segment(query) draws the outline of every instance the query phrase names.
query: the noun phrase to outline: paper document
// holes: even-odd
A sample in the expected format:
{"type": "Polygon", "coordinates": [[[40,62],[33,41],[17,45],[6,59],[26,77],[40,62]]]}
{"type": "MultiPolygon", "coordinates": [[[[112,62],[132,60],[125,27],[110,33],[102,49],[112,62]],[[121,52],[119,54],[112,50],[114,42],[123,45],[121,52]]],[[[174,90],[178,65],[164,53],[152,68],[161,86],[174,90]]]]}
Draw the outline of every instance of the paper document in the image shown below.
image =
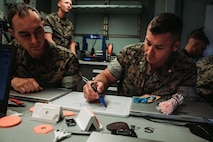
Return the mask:
{"type": "Polygon", "coordinates": [[[99,101],[91,103],[87,102],[85,98],[84,97],[83,92],[71,92],[66,95],[59,98],[49,103],[60,105],[61,105],[63,109],[80,111],[80,109],[84,106],[85,106],[91,109],[94,113],[99,114],[114,116],[118,116],[125,117],[129,116],[131,103],[132,99],[131,97],[127,97],[110,95],[105,95],[104,98],[107,104],[107,105],[106,109],[99,101]]]}

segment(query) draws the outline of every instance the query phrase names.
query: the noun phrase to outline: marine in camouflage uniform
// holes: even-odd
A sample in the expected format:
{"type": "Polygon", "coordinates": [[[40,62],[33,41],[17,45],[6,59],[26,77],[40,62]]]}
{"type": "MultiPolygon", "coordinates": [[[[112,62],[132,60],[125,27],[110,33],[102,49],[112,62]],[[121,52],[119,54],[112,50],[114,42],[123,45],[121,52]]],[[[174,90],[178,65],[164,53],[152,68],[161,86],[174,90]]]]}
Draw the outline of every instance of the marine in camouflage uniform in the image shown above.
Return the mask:
{"type": "Polygon", "coordinates": [[[73,32],[74,28],[73,25],[69,19],[68,18],[60,19],[56,12],[54,13],[52,13],[46,16],[44,19],[45,24],[44,29],[45,32],[48,32],[53,34],[52,37],[53,41],[57,44],[55,45],[61,45],[59,46],[65,47],[69,49],[70,40],[73,38],[73,32]]]}
{"type": "Polygon", "coordinates": [[[81,78],[81,74],[79,70],[79,63],[77,57],[67,49],[63,48],[64,47],[59,47],[46,41],[45,40],[45,44],[47,51],[45,52],[49,53],[41,60],[36,60],[32,58],[31,57],[28,53],[19,43],[14,40],[11,44],[15,45],[17,48],[16,55],[14,63],[13,72],[13,77],[30,78],[34,78],[38,82],[41,87],[61,87],[70,88],[74,87],[80,82],[81,78]]]}
{"type": "Polygon", "coordinates": [[[208,101],[213,102],[213,55],[206,57],[200,60],[196,63],[197,67],[197,94],[208,101]]]}
{"type": "Polygon", "coordinates": [[[195,95],[195,92],[194,88],[196,83],[196,67],[193,61],[184,54],[178,53],[173,53],[165,64],[159,68],[155,73],[151,73],[151,67],[146,58],[144,47],[143,43],[137,43],[139,44],[130,45],[124,48],[117,56],[117,58],[112,61],[108,66],[109,71],[118,79],[120,80],[118,90],[121,95],[130,96],[140,96],[144,94],[150,94],[164,96],[171,95],[177,92],[181,93],[188,92],[192,93],[194,89],[194,93],[194,94],[182,94],[185,96],[191,95],[195,95]]]}

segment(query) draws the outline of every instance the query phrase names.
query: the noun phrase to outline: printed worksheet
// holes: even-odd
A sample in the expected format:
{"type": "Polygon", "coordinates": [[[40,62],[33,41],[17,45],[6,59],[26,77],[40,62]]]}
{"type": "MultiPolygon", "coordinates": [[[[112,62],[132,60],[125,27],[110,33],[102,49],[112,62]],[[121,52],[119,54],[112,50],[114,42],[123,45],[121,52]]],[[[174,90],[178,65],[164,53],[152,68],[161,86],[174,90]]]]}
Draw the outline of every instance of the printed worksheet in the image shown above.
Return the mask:
{"type": "Polygon", "coordinates": [[[131,97],[118,96],[110,95],[106,95],[105,94],[104,99],[107,105],[107,107],[104,107],[104,105],[98,101],[96,102],[91,103],[87,102],[85,98],[84,97],[83,92],[77,92],[73,91],[64,96],[61,97],[49,103],[62,106],[63,109],[79,111],[84,106],[85,106],[91,109],[94,113],[99,114],[114,116],[118,116],[125,117],[129,116],[132,99],[131,97]]]}

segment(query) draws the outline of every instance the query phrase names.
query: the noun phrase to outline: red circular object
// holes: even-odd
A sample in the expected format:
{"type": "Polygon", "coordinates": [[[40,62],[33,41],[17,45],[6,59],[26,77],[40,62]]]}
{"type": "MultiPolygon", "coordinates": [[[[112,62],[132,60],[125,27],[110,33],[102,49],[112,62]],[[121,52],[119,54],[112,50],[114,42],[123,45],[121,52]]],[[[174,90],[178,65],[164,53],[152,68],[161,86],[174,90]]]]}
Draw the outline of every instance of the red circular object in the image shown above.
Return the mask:
{"type": "Polygon", "coordinates": [[[21,124],[21,118],[18,116],[4,116],[6,117],[2,117],[0,120],[0,126],[1,128],[5,128],[15,126],[19,124],[20,122],[21,124]]]}

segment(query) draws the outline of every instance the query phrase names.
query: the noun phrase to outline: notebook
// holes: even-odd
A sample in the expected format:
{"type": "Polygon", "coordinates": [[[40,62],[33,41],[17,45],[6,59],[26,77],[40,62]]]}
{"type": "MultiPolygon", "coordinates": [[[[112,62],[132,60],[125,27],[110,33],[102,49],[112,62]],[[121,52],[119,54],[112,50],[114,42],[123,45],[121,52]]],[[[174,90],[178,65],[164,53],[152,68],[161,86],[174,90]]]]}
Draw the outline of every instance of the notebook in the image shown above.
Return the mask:
{"type": "Polygon", "coordinates": [[[56,88],[44,88],[43,90],[39,92],[27,93],[20,93],[13,90],[10,90],[10,97],[15,98],[22,100],[34,102],[48,102],[52,101],[69,93],[73,90],[70,89],[56,88]]]}
{"type": "Polygon", "coordinates": [[[99,132],[93,131],[89,137],[88,138],[86,142],[158,142],[154,140],[149,140],[145,139],[137,138],[125,136],[117,135],[108,134],[99,132]]]}
{"type": "Polygon", "coordinates": [[[160,100],[149,104],[135,103],[132,100],[130,111],[130,115],[135,116],[146,116],[156,118],[167,119],[184,121],[195,122],[205,122],[209,121],[213,122],[213,106],[204,102],[185,102],[176,108],[174,112],[173,113],[169,115],[165,115],[161,113],[156,109],[156,105],[162,100],[160,98],[160,100]]]}
{"type": "Polygon", "coordinates": [[[13,60],[15,52],[15,47],[14,47],[7,45],[0,45],[0,117],[6,116],[8,102],[10,86],[10,82],[13,60]]]}

